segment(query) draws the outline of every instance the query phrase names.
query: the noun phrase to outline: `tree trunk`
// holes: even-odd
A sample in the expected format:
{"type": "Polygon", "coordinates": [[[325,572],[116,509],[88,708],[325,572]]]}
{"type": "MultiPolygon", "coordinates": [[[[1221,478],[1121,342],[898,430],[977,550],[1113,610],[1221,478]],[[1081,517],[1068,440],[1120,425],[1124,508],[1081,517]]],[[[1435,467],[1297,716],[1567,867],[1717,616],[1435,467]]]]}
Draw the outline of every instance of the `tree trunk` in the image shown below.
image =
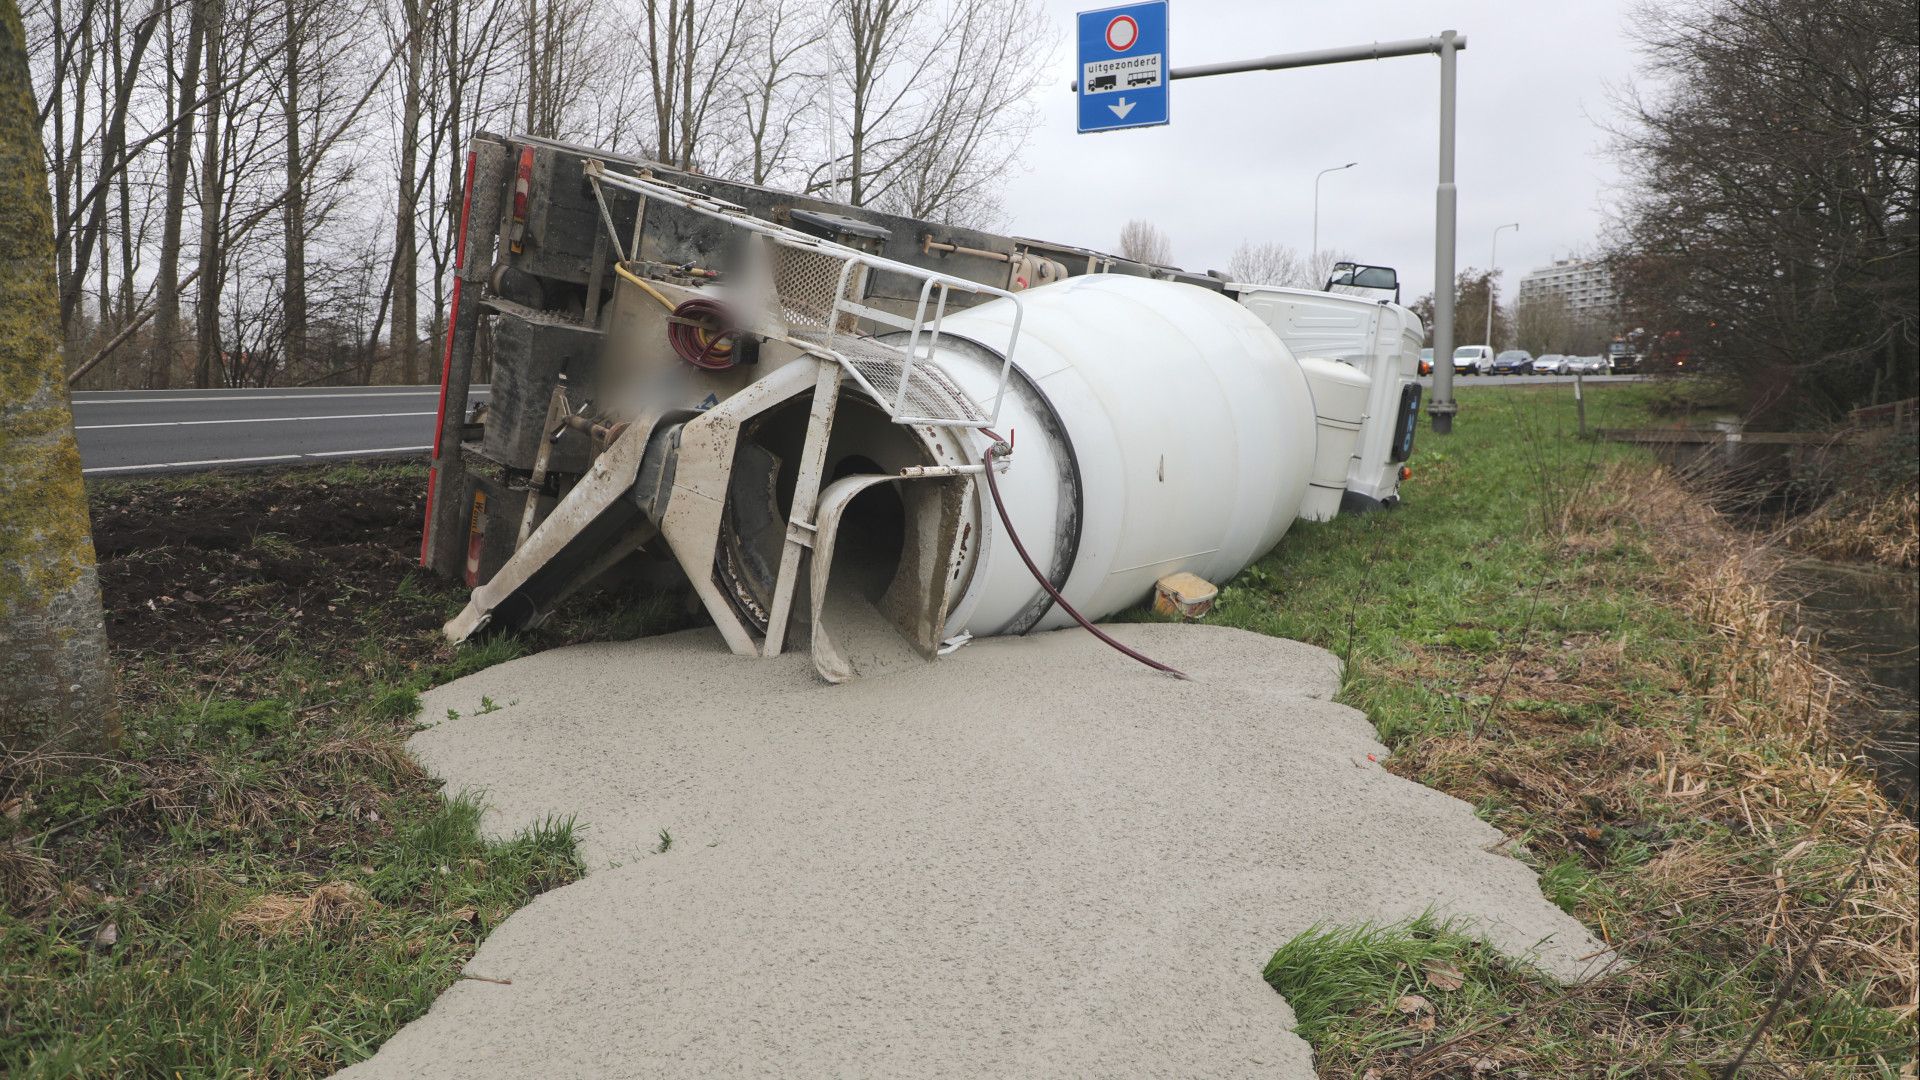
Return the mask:
{"type": "MultiPolygon", "coordinates": [[[[129,173],[131,169],[123,165],[117,172],[120,252],[120,271],[117,326],[134,317],[135,302],[133,288],[134,265],[129,173]]],[[[125,61],[122,35],[116,32],[112,39],[114,69],[116,73],[115,99],[125,101],[135,79],[135,73],[125,61]]],[[[124,22],[117,15],[116,26],[124,22]]]]}
{"type": "MultiPolygon", "coordinates": [[[[94,329],[96,340],[104,336],[111,321],[110,288],[111,259],[105,232],[108,216],[105,212],[109,190],[103,188],[99,193],[96,211],[101,223],[101,234],[98,241],[99,279],[97,286],[97,322],[94,329]]],[[[113,138],[107,137],[96,149],[97,177],[109,177],[116,156],[113,138]]],[[[96,81],[96,103],[103,125],[111,114],[111,103],[108,77],[103,73],[96,81]]],[[[102,44],[118,44],[122,31],[119,18],[121,4],[116,2],[107,17],[107,25],[102,36],[102,44]]],[[[113,70],[118,73],[117,64],[113,70]]]]}
{"type": "Polygon", "coordinates": [[[197,0],[189,8],[189,24],[183,69],[176,84],[173,112],[181,121],[167,139],[167,174],[161,243],[156,279],[156,307],[151,384],[157,389],[168,389],[177,363],[180,325],[180,261],[185,200],[196,110],[194,103],[199,80],[201,54],[208,6],[216,0],[197,0]]]}
{"type": "Polygon", "coordinates": [[[102,742],[114,736],[113,703],[102,612],[83,479],[64,379],[51,212],[44,155],[29,74],[23,26],[15,0],[0,0],[0,181],[12,195],[0,201],[0,355],[0,752],[82,747],[102,742]]]}
{"type": "MultiPolygon", "coordinates": [[[[83,154],[86,144],[86,87],[94,62],[91,20],[82,22],[81,32],[80,61],[73,84],[72,105],[73,111],[66,154],[70,206],[68,211],[77,213],[86,187],[83,154]]],[[[63,336],[70,351],[77,351],[80,327],[78,299],[87,270],[88,254],[77,249],[84,232],[76,227],[67,227],[64,245],[59,242],[60,223],[70,220],[63,214],[56,222],[56,239],[61,288],[63,336]]]]}
{"type": "Polygon", "coordinates": [[[196,302],[196,388],[212,388],[214,371],[224,367],[220,344],[219,309],[222,287],[220,239],[222,187],[221,140],[223,0],[210,0],[205,36],[204,85],[206,94],[201,169],[200,241],[198,256],[198,286],[196,302]]]}
{"type": "Polygon", "coordinates": [[[301,145],[300,86],[303,34],[298,15],[298,0],[285,0],[284,97],[285,147],[284,268],[282,369],[297,377],[304,367],[308,312],[305,245],[305,187],[301,145]]]}
{"type": "Polygon", "coordinates": [[[418,261],[417,237],[418,162],[422,56],[425,49],[423,5],[417,0],[407,0],[404,6],[407,38],[403,46],[406,51],[399,154],[399,185],[394,254],[394,294],[390,341],[404,383],[413,386],[422,382],[417,344],[418,261]]]}

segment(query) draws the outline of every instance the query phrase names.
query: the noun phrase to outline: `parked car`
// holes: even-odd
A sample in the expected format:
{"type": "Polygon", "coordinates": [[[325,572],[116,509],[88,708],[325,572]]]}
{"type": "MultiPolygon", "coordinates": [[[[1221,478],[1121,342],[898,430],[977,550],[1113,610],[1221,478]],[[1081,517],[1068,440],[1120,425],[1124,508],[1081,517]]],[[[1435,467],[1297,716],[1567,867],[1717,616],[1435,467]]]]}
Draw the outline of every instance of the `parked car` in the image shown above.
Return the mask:
{"type": "Polygon", "coordinates": [[[1609,374],[1610,369],[1607,359],[1602,356],[1595,355],[1569,358],[1566,374],[1595,375],[1609,374]]]}
{"type": "Polygon", "coordinates": [[[1432,375],[1434,349],[1429,347],[1421,349],[1417,369],[1419,375],[1432,375]]]}
{"type": "Polygon", "coordinates": [[[1566,374],[1570,358],[1562,354],[1543,354],[1533,361],[1532,370],[1534,374],[1566,374]]]}
{"type": "Polygon", "coordinates": [[[1534,369],[1534,359],[1531,354],[1524,350],[1507,350],[1500,352],[1495,358],[1491,368],[1492,374],[1531,374],[1534,369]]]}
{"type": "Polygon", "coordinates": [[[1493,359],[1491,351],[1486,345],[1468,345],[1456,348],[1453,355],[1453,366],[1456,374],[1486,374],[1491,368],[1493,359]]]}

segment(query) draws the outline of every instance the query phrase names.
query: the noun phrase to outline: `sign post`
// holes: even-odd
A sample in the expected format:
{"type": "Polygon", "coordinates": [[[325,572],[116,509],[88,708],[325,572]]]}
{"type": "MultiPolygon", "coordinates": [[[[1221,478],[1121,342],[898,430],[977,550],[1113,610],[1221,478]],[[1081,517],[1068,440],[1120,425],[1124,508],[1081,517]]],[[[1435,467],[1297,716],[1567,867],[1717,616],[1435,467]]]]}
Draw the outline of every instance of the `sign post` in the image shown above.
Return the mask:
{"type": "Polygon", "coordinates": [[[1163,125],[1169,123],[1168,0],[1146,0],[1078,14],[1078,132],[1084,133],[1163,125]]]}
{"type": "Polygon", "coordinates": [[[1078,132],[1085,133],[1168,124],[1168,85],[1172,80],[1267,70],[1279,70],[1417,55],[1437,55],[1440,59],[1439,177],[1436,189],[1435,306],[1432,330],[1435,345],[1434,394],[1428,409],[1435,434],[1449,434],[1458,406],[1453,397],[1451,358],[1454,334],[1455,233],[1458,197],[1454,174],[1454,141],[1457,52],[1467,47],[1467,38],[1450,29],[1433,38],[1378,42],[1363,46],[1326,49],[1171,69],[1167,59],[1167,0],[1152,0],[1077,14],[1079,74],[1072,87],[1078,98],[1078,132]]]}

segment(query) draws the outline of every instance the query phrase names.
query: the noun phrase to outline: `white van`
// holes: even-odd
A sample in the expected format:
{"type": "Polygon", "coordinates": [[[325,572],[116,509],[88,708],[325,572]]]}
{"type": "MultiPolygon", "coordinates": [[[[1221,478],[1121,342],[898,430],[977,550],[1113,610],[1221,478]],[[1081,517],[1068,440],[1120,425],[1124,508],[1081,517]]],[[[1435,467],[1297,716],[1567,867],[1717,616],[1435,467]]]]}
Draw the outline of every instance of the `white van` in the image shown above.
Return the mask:
{"type": "Polygon", "coordinates": [[[1467,345],[1456,348],[1453,355],[1453,366],[1456,374],[1486,374],[1491,368],[1493,357],[1492,349],[1485,345],[1467,345]]]}

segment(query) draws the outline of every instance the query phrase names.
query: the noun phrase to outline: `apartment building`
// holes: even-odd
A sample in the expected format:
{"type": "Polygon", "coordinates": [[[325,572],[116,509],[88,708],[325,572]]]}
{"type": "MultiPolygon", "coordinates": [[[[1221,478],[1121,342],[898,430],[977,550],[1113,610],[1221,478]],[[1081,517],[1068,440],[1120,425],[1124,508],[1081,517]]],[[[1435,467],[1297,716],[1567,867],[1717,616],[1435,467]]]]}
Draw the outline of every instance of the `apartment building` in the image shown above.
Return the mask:
{"type": "Polygon", "coordinates": [[[1563,301],[1572,315],[1582,321],[1609,322],[1617,316],[1617,301],[1608,269],[1603,263],[1564,259],[1555,261],[1552,265],[1530,271],[1519,281],[1518,300],[1522,305],[1536,298],[1557,298],[1563,301]]]}

